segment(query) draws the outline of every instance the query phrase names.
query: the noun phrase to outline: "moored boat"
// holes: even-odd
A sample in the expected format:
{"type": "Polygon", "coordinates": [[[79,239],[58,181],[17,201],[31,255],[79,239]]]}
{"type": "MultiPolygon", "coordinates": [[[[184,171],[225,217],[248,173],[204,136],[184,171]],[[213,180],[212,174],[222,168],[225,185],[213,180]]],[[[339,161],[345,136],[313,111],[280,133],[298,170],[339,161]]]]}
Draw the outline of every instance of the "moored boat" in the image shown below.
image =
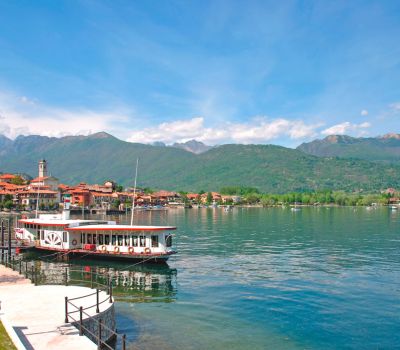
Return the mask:
{"type": "Polygon", "coordinates": [[[21,219],[15,229],[15,235],[17,239],[33,246],[37,249],[64,253],[74,255],[82,255],[104,259],[118,259],[156,262],[164,262],[172,255],[176,253],[172,246],[172,236],[171,231],[177,228],[173,226],[156,226],[122,225],[118,224],[114,221],[69,219],[69,210],[64,210],[63,214],[49,215],[40,215],[39,218],[21,219]]]}

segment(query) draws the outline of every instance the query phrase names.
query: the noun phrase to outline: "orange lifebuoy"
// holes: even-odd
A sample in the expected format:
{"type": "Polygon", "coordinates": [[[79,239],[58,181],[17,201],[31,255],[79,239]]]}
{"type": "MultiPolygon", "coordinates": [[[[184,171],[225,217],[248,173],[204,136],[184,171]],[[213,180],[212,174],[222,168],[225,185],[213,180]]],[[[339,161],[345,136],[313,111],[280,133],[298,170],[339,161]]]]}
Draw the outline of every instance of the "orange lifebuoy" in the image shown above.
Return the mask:
{"type": "Polygon", "coordinates": [[[115,253],[119,253],[120,250],[118,246],[116,246],[115,248],[114,246],[114,251],[115,253]]]}
{"type": "Polygon", "coordinates": [[[133,247],[129,247],[128,250],[129,253],[132,254],[134,253],[134,248],[133,247]]]}
{"type": "Polygon", "coordinates": [[[107,248],[105,245],[102,245],[100,248],[100,249],[102,252],[106,252],[107,248]]]}
{"type": "Polygon", "coordinates": [[[146,253],[144,254],[150,254],[151,252],[150,248],[145,248],[144,252],[146,253]]]}

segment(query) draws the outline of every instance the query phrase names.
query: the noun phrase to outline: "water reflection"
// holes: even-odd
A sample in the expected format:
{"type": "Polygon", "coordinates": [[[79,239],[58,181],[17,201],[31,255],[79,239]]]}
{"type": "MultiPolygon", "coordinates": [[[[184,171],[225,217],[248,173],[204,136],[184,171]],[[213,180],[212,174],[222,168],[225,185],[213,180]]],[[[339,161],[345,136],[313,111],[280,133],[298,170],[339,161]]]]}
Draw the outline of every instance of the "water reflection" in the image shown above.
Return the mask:
{"type": "Polygon", "coordinates": [[[78,259],[72,260],[70,264],[65,262],[49,261],[48,254],[33,252],[29,252],[24,255],[24,260],[29,261],[33,260],[39,283],[42,284],[69,284],[90,286],[95,288],[98,285],[106,287],[111,279],[113,283],[113,293],[115,300],[119,301],[144,302],[165,302],[167,303],[175,301],[177,292],[177,270],[164,265],[138,264],[140,265],[129,266],[121,262],[109,262],[87,259],[78,259]]]}

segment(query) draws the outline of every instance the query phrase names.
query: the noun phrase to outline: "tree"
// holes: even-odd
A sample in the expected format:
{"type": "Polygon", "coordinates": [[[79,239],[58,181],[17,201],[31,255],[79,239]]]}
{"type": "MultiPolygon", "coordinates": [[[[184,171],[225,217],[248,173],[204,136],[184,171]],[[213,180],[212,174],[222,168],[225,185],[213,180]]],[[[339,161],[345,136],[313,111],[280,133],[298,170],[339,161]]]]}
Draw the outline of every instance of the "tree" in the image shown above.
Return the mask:
{"type": "Polygon", "coordinates": [[[8,209],[11,209],[13,206],[13,201],[11,200],[6,200],[4,203],[4,207],[8,209]]]}
{"type": "Polygon", "coordinates": [[[11,183],[15,185],[24,185],[25,183],[24,179],[21,176],[17,175],[16,177],[11,180],[11,183]]]}
{"type": "Polygon", "coordinates": [[[245,201],[249,204],[254,204],[258,203],[260,199],[260,195],[255,193],[251,193],[247,195],[246,194],[245,201]]]}
{"type": "Polygon", "coordinates": [[[208,192],[207,195],[207,202],[208,204],[212,203],[213,199],[212,193],[210,192],[208,192]]]}

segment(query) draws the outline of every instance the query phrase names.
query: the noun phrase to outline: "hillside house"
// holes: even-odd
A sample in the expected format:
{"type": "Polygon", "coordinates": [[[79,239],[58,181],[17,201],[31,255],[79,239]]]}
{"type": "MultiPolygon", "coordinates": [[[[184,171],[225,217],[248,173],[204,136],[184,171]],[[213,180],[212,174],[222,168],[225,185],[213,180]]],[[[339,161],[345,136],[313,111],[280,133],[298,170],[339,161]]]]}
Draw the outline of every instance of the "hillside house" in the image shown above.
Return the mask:
{"type": "Polygon", "coordinates": [[[37,206],[37,201],[39,209],[44,208],[48,209],[57,206],[59,202],[59,191],[53,191],[49,189],[45,188],[39,188],[37,189],[29,189],[22,191],[18,192],[18,199],[19,203],[27,209],[34,210],[37,206]]]}
{"type": "Polygon", "coordinates": [[[12,180],[16,178],[16,175],[10,174],[3,174],[1,175],[0,176],[0,182],[8,183],[10,184],[12,180]]]}

